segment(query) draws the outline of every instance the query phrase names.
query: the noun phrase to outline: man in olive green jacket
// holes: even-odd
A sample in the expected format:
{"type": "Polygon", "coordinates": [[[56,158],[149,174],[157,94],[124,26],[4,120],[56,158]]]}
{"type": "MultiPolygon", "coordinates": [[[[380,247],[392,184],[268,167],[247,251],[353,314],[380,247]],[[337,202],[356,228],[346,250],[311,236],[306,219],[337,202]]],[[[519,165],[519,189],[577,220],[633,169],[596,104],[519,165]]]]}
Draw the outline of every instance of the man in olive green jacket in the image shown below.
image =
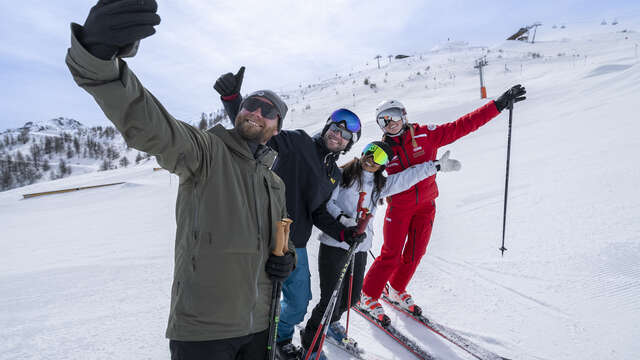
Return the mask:
{"type": "MultiPolygon", "coordinates": [[[[276,94],[267,90],[254,93],[244,102],[234,130],[228,130],[220,126],[205,132],[173,118],[150,92],[144,88],[122,57],[135,55],[139,40],[152,34],[159,21],[154,0],[101,0],[92,9],[84,25],[72,24],[72,38],[66,61],[76,83],[92,95],[105,114],[121,133],[129,146],[156,156],[158,164],[180,177],[176,208],[177,228],[175,250],[175,265],[169,321],[166,335],[170,340],[172,359],[259,359],[265,357],[273,281],[286,278],[295,265],[295,253],[291,250],[283,256],[273,256],[277,232],[276,225],[286,214],[284,182],[271,170],[276,153],[264,145],[280,128],[288,107],[276,94]]],[[[289,249],[295,249],[290,241],[289,249]]]]}

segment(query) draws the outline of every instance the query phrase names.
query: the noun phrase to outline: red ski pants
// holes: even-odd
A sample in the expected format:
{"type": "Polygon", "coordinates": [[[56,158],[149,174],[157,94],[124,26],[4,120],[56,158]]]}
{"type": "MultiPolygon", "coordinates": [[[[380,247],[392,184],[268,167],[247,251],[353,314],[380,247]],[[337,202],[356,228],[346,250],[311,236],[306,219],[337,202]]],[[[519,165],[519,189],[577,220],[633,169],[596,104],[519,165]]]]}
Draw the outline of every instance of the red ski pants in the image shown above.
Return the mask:
{"type": "Polygon", "coordinates": [[[411,206],[396,206],[390,204],[386,212],[383,230],[384,241],[380,255],[376,258],[365,277],[363,285],[363,293],[375,299],[379,298],[387,281],[396,291],[405,291],[419,264],[421,259],[425,253],[431,235],[435,211],[435,201],[431,200],[425,203],[411,206]]]}

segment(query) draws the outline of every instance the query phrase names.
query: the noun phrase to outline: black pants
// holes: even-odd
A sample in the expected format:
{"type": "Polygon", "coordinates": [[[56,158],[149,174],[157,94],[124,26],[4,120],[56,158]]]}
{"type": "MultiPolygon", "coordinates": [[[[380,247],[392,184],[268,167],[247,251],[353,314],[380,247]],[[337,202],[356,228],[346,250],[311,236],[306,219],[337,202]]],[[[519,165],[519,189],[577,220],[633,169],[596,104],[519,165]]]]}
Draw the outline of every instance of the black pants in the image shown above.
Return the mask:
{"type": "Polygon", "coordinates": [[[261,332],[240,337],[219,340],[201,341],[184,341],[170,340],[170,344],[171,360],[261,360],[266,359],[267,343],[269,329],[261,332]]]}
{"type": "MultiPolygon", "coordinates": [[[[347,255],[348,251],[340,248],[321,244],[318,256],[318,265],[321,293],[319,302],[314,308],[311,316],[306,324],[302,339],[302,344],[306,349],[310,346],[318,326],[327,307],[336,285],[347,255]]],[[[354,272],[351,303],[351,307],[359,301],[362,287],[367,258],[367,252],[356,252],[354,262],[354,272]]],[[[351,266],[349,266],[339,292],[337,302],[331,319],[331,323],[339,320],[349,307],[348,302],[349,280],[351,270],[351,266]]]]}

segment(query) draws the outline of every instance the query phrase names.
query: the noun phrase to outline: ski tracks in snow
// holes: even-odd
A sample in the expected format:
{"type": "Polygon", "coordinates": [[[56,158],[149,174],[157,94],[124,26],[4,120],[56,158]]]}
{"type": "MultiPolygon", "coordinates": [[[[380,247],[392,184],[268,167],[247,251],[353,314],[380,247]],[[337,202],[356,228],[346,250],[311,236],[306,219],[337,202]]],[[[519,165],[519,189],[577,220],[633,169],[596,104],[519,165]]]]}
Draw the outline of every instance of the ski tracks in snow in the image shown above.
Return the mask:
{"type": "MultiPolygon", "coordinates": [[[[469,281],[478,282],[478,280],[497,286],[525,300],[553,313],[553,314],[567,318],[572,316],[559,308],[553,305],[517,290],[507,285],[501,283],[484,274],[477,269],[481,269],[484,271],[496,271],[494,270],[485,269],[477,265],[473,265],[466,263],[461,263],[445,259],[438,256],[434,256],[432,257],[440,262],[440,264],[432,264],[435,268],[442,269],[442,266],[453,266],[467,270],[471,275],[464,275],[469,281]]],[[[508,274],[501,272],[501,275],[524,277],[519,275],[508,274]]],[[[462,274],[458,271],[450,272],[458,275],[462,274]]],[[[530,276],[528,280],[532,280],[530,276]]]]}

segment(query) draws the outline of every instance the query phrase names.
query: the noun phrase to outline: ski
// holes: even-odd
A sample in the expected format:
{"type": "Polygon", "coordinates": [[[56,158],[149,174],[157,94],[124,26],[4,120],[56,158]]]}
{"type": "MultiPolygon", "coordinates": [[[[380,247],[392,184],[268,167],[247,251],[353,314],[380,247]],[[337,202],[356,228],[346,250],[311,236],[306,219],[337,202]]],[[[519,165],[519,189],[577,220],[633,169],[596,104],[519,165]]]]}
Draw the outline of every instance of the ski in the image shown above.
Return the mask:
{"type": "MultiPolygon", "coordinates": [[[[379,357],[381,356],[371,354],[362,348],[357,346],[350,343],[341,343],[331,337],[327,336],[326,341],[333,347],[339,348],[342,351],[349,355],[352,359],[367,360],[390,360],[390,359],[379,357]]],[[[295,325],[298,329],[302,329],[303,327],[299,325],[295,325]]]]}
{"type": "Polygon", "coordinates": [[[332,337],[327,336],[326,340],[334,346],[339,348],[343,351],[349,354],[352,358],[365,360],[371,358],[366,355],[364,350],[360,348],[356,345],[350,342],[340,342],[332,337]]]}
{"type": "Polygon", "coordinates": [[[500,356],[474,343],[458,334],[453,330],[430,319],[423,315],[418,316],[399,306],[398,303],[390,299],[387,295],[383,293],[381,299],[398,311],[413,319],[426,327],[430,330],[468,353],[477,359],[482,360],[510,360],[510,359],[500,356]]]}
{"type": "Polygon", "coordinates": [[[358,308],[358,306],[353,306],[352,310],[359,314],[383,331],[413,354],[419,359],[424,360],[436,360],[436,357],[430,354],[420,347],[417,343],[401,333],[391,325],[384,326],[377,320],[371,316],[365,311],[358,308]]]}

